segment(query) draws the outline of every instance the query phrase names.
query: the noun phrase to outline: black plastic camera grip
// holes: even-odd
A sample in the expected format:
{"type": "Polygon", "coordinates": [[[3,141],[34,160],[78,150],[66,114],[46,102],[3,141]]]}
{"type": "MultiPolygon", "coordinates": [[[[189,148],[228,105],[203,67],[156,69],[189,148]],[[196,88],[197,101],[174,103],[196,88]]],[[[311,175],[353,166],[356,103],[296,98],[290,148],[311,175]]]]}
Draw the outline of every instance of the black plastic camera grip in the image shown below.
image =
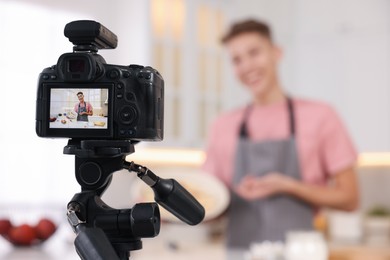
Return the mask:
{"type": "Polygon", "coordinates": [[[118,260],[120,259],[112,247],[110,242],[105,234],[102,229],[98,228],[89,228],[79,225],[78,232],[77,236],[74,243],[77,252],[81,259],[86,260],[94,259],[95,260],[108,260],[106,259],[114,260],[118,260]]]}
{"type": "Polygon", "coordinates": [[[176,180],[172,179],[165,179],[159,178],[158,182],[152,187],[155,195],[155,201],[171,213],[184,222],[190,225],[196,225],[200,223],[204,218],[205,214],[205,210],[201,204],[181,185],[176,180]]]}
{"type": "Polygon", "coordinates": [[[205,218],[205,209],[196,199],[196,198],[174,179],[165,179],[161,178],[156,175],[146,167],[132,162],[125,162],[123,164],[123,168],[137,173],[137,176],[153,189],[156,202],[175,216],[182,221],[190,225],[197,225],[205,218]]]}

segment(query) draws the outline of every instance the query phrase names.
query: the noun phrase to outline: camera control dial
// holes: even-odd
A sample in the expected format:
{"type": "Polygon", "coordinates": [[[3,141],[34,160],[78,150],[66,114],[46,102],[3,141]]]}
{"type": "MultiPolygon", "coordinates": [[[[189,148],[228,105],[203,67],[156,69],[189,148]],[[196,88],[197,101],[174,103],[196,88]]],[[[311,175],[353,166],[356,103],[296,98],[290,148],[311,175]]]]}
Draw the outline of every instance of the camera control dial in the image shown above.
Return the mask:
{"type": "Polygon", "coordinates": [[[137,110],[133,107],[131,106],[124,106],[119,112],[119,117],[123,124],[131,125],[132,124],[135,122],[138,116],[137,110]]]}

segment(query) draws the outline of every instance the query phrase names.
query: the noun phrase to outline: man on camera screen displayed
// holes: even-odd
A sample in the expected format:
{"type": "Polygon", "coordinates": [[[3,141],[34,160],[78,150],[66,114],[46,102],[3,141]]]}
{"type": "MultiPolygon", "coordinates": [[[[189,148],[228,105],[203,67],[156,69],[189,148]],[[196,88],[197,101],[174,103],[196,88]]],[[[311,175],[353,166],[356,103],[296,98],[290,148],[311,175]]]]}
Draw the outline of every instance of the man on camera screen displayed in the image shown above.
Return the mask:
{"type": "Polygon", "coordinates": [[[74,109],[74,111],[78,114],[77,119],[77,121],[84,121],[88,122],[88,116],[92,116],[93,114],[93,108],[91,104],[86,102],[85,101],[83,92],[79,92],[78,91],[77,96],[79,100],[79,103],[76,103],[74,109]]]}

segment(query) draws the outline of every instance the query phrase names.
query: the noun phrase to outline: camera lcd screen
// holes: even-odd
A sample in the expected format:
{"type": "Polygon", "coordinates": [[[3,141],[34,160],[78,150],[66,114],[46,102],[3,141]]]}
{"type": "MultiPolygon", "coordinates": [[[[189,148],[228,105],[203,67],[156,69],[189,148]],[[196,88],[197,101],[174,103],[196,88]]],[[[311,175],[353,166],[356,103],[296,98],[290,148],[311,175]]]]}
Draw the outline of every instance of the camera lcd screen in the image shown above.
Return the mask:
{"type": "Polygon", "coordinates": [[[87,129],[91,130],[96,129],[108,129],[108,107],[109,93],[108,88],[51,88],[50,93],[50,100],[49,129],[87,129]]]}

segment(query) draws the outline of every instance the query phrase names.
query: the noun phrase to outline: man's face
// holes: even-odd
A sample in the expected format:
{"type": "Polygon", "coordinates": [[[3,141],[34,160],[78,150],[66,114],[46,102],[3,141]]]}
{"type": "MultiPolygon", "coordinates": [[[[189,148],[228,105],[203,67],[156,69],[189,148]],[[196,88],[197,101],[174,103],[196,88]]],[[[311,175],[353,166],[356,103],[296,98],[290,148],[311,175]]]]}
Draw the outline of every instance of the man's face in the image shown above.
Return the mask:
{"type": "Polygon", "coordinates": [[[279,49],[268,39],[255,32],[249,32],[247,33],[243,33],[238,35],[227,42],[226,46],[232,62],[235,73],[238,79],[251,91],[254,96],[262,96],[276,86],[277,82],[277,67],[281,54],[279,49]]]}
{"type": "Polygon", "coordinates": [[[84,97],[83,94],[78,94],[77,96],[79,101],[82,102],[84,101],[84,97]]]}

